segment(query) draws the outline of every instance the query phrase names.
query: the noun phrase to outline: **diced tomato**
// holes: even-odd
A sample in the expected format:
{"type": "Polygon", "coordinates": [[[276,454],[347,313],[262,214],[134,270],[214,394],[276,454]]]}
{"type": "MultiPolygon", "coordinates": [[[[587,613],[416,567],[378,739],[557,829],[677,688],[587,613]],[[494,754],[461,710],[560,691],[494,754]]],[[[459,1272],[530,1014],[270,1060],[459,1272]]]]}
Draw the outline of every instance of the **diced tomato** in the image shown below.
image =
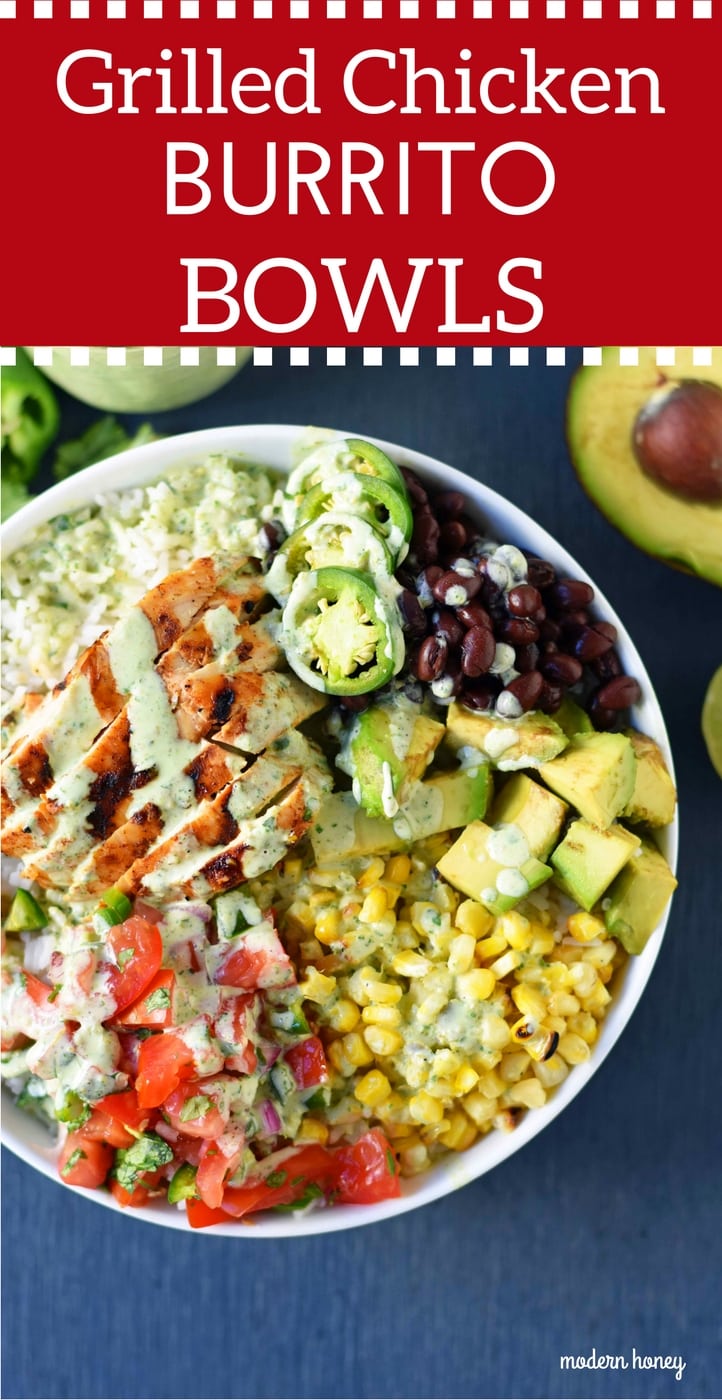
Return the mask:
{"type": "Polygon", "coordinates": [[[230,1156],[226,1156],[215,1141],[210,1140],[202,1144],[196,1182],[197,1189],[202,1200],[212,1209],[220,1208],[223,1198],[225,1182],[238,1166],[243,1155],[244,1147],[242,1143],[230,1156]]]}
{"type": "Polygon", "coordinates": [[[115,1178],[111,1176],[110,1187],[111,1193],[123,1208],[137,1208],[146,1204],[150,1196],[151,1189],[157,1185],[161,1175],[160,1171],[145,1173],[129,1193],[115,1178]]]}
{"type": "Polygon", "coordinates": [[[99,1141],[89,1137],[81,1130],[69,1134],[63,1147],[59,1163],[59,1176],[69,1185],[88,1188],[96,1188],[104,1182],[113,1163],[114,1155],[112,1148],[99,1141]]]}
{"type": "Polygon", "coordinates": [[[285,1059],[291,1070],[299,1088],[303,1089],[325,1083],[328,1079],[328,1069],[323,1047],[318,1037],[311,1036],[286,1051],[285,1059]]]}
{"type": "Polygon", "coordinates": [[[249,1039],[249,1025],[255,1025],[255,1014],[261,1001],[254,994],[238,995],[224,993],[220,1011],[214,1022],[214,1035],[225,1044],[234,1048],[235,1053],[227,1055],[225,1062],[227,1068],[241,1074],[252,1074],[257,1066],[257,1056],[255,1048],[249,1039]]]}
{"type": "Polygon", "coordinates": [[[137,1131],[144,1129],[147,1125],[149,1116],[148,1110],[140,1107],[135,1089],[129,1089],[122,1092],[107,1095],[96,1103],[96,1109],[102,1111],[110,1118],[137,1131]]]}
{"type": "Polygon", "coordinates": [[[215,974],[215,982],[248,990],[287,985],[295,980],[292,964],[279,938],[275,933],[271,936],[264,935],[263,940],[255,943],[253,931],[232,944],[232,949],[222,962],[215,974]]]}
{"type": "Polygon", "coordinates": [[[156,1107],[163,1103],[178,1086],[182,1079],[188,1078],[194,1071],[193,1053],[180,1037],[171,1031],[166,1031],[157,1035],[153,1035],[141,1043],[138,1058],[138,1073],[135,1086],[140,1106],[144,1108],[156,1107]]]}
{"type": "Polygon", "coordinates": [[[139,998],[126,1007],[122,1013],[115,1017],[114,1024],[127,1027],[166,1028],[172,1025],[172,1003],[175,986],[175,975],[171,970],[161,969],[156,975],[139,998]]]}
{"type": "Polygon", "coordinates": [[[120,1047],[120,1058],[118,1066],[119,1070],[134,1080],[138,1071],[140,1047],[144,1040],[144,1036],[118,1030],[118,1036],[120,1047]]]}
{"type": "Polygon", "coordinates": [[[227,1119],[223,1115],[213,1097],[208,1094],[202,1080],[189,1080],[185,1079],[163,1102],[163,1110],[172,1125],[178,1132],[191,1137],[212,1138],[218,1137],[225,1131],[227,1119]],[[187,1115],[194,1099],[204,1100],[201,1112],[190,1119],[187,1115]]]}
{"type": "Polygon", "coordinates": [[[85,1136],[93,1140],[104,1142],[115,1148],[125,1148],[131,1146],[134,1140],[133,1134],[125,1129],[121,1121],[113,1118],[108,1114],[96,1108],[90,1118],[83,1126],[83,1132],[85,1136]]]}
{"type": "Polygon", "coordinates": [[[141,899],[137,899],[134,904],[133,909],[133,914],[142,918],[148,923],[155,924],[162,922],[164,916],[163,911],[152,905],[147,903],[141,899]]]}
{"type": "Polygon", "coordinates": [[[220,1223],[227,1223],[230,1217],[224,1210],[210,1208],[202,1200],[190,1198],[185,1201],[188,1221],[191,1227],[195,1229],[208,1227],[220,1223]]]}
{"type": "Polygon", "coordinates": [[[116,1014],[137,1000],[160,969],[163,951],[162,939],[158,927],[135,914],[128,919],[109,929],[106,939],[106,944],[115,961],[110,970],[111,992],[116,1003],[116,1014]]]}
{"type": "Polygon", "coordinates": [[[24,990],[36,1006],[41,1007],[46,1004],[54,989],[43,982],[30,972],[23,972],[24,986],[24,990]]]}
{"type": "Polygon", "coordinates": [[[291,1204],[301,1199],[311,1185],[324,1191],[334,1178],[336,1169],[333,1154],[319,1146],[311,1146],[300,1150],[282,1161],[278,1168],[265,1176],[250,1181],[242,1187],[227,1187],[223,1196],[223,1208],[236,1219],[258,1210],[265,1210],[275,1206],[291,1204]]]}
{"type": "Polygon", "coordinates": [[[343,1203],[363,1204],[398,1197],[400,1190],[398,1165],[385,1136],[379,1129],[372,1129],[353,1144],[340,1147],[334,1151],[335,1166],[334,1185],[337,1200],[343,1203]]]}

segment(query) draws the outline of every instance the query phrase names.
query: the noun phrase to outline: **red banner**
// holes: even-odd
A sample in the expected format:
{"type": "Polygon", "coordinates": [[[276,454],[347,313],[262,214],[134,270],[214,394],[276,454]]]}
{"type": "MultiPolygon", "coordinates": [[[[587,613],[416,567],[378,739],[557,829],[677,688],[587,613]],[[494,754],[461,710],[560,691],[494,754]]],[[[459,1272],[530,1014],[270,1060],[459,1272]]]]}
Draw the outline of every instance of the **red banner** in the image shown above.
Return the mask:
{"type": "Polygon", "coordinates": [[[719,338],[722,318],[719,242],[719,0],[629,0],[439,0],[348,0],[145,0],[0,0],[0,98],[4,136],[3,301],[0,329],[3,344],[150,344],[705,344],[719,338]]]}

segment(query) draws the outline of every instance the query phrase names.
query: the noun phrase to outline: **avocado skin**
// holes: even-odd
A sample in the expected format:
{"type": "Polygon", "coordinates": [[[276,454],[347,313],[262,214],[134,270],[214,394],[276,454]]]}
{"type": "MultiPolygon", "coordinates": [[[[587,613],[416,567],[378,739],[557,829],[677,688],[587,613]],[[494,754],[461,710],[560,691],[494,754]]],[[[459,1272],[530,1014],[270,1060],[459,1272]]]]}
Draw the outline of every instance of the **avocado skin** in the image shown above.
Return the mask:
{"type": "Polygon", "coordinates": [[[663,914],[674,890],[677,886],[677,881],[662,854],[651,842],[643,841],[641,852],[633,855],[612,885],[608,893],[610,902],[605,912],[605,920],[608,931],[618,940],[629,954],[641,953],[663,914]]]}
{"type": "Polygon", "coordinates": [[[658,368],[654,347],[640,347],[638,366],[619,366],[619,347],[604,348],[601,365],[581,367],[573,378],[567,402],[567,441],[572,462],[583,489],[608,520],[639,548],[662,561],[722,586],[722,502],[692,502],[648,478],[638,463],[632,447],[632,432],[635,418],[653,391],[664,382],[687,378],[704,379],[722,386],[722,347],[713,347],[711,366],[694,366],[691,347],[677,347],[674,367],[658,368]]]}

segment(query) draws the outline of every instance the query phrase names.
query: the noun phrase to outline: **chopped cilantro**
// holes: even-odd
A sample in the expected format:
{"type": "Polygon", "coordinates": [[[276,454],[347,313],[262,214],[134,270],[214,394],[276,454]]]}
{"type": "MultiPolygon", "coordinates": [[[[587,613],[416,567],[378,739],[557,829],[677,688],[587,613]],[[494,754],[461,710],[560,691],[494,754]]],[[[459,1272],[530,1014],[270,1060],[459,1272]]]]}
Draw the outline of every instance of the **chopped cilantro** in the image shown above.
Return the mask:
{"type": "Polygon", "coordinates": [[[322,1197],[324,1193],[321,1187],[315,1183],[309,1183],[303,1194],[297,1201],[281,1205],[277,1205],[274,1209],[285,1212],[304,1209],[315,1199],[322,1197]]]}
{"type": "Polygon", "coordinates": [[[396,1174],[396,1163],[390,1149],[387,1149],[386,1154],[386,1160],[389,1172],[392,1176],[396,1174]]]}
{"type": "Polygon", "coordinates": [[[284,1170],[280,1170],[273,1172],[267,1176],[266,1183],[269,1187],[276,1188],[283,1186],[287,1179],[288,1173],[284,1170]]]}
{"type": "Polygon", "coordinates": [[[47,999],[49,1003],[54,1002],[62,988],[62,983],[57,983],[59,984],[55,984],[47,999]]]}
{"type": "Polygon", "coordinates": [[[186,1122],[201,1118],[208,1112],[212,1105],[210,1098],[204,1095],[197,1095],[187,1099],[180,1111],[179,1117],[182,1122],[186,1122]]]}
{"type": "Polygon", "coordinates": [[[127,1192],[132,1193],[140,1176],[145,1172],[154,1170],[172,1161],[174,1153],[168,1143],[155,1133],[141,1134],[128,1149],[119,1149],[116,1153],[115,1175],[118,1182],[127,1192]]]}
{"type": "Polygon", "coordinates": [[[135,948],[123,948],[118,952],[117,961],[119,969],[123,971],[128,963],[135,955],[135,948]]]}
{"type": "Polygon", "coordinates": [[[86,1153],[80,1148],[74,1150],[63,1167],[60,1175],[68,1176],[78,1162],[86,1159],[86,1153]]]}
{"type": "Polygon", "coordinates": [[[170,992],[166,987],[159,987],[147,997],[145,1004],[147,1011],[164,1010],[169,1008],[171,1003],[170,992]]]}

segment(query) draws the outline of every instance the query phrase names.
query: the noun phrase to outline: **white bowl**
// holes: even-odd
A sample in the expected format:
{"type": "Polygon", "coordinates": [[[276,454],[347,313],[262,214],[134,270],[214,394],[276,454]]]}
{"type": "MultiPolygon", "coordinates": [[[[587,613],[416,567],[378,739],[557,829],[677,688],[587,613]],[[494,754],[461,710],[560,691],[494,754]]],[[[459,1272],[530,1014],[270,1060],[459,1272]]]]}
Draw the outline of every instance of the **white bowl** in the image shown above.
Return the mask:
{"type": "MultiPolygon", "coordinates": [[[[340,1206],[313,1210],[301,1216],[267,1214],[245,1229],[231,1222],[200,1233],[258,1239],[323,1233],[384,1220],[437,1199],[479,1177],[507,1159],[548,1126],[583,1089],[620,1036],[642,995],[658,955],[667,922],[666,913],[642,954],[631,958],[619,983],[590,1060],[574,1068],[543,1108],[529,1111],[512,1134],[493,1131],[465,1152],[452,1155],[419,1177],[403,1182],[401,1199],[363,1206],[340,1206]]],[[[8,553],[17,548],[34,528],[56,515],[88,504],[98,491],[136,486],[161,477],[165,470],[200,461],[210,452],[236,452],[280,470],[289,470],[292,447],[304,429],[290,425],[246,425],[197,431],[139,447],[88,468],[30,502],[2,527],[1,544],[8,553]]],[[[385,441],[373,439],[400,464],[412,468],[436,489],[460,489],[489,528],[491,536],[530,549],[572,577],[587,577],[571,555],[525,513],[488,488],[438,460],[385,441]]],[[[643,698],[634,713],[634,724],[657,740],[672,771],[671,753],[662,714],[646,670],[624,626],[592,579],[599,611],[619,629],[618,649],[625,670],[639,679],[643,698]]],[[[36,1169],[57,1182],[56,1150],[42,1125],[9,1102],[4,1108],[3,1139],[9,1148],[36,1169]]],[[[127,1212],[137,1219],[181,1230],[189,1229],[184,1212],[162,1203],[127,1212]]],[[[676,821],[661,832],[662,849],[674,870],[677,862],[678,830],[676,821]]],[[[111,1210],[121,1210],[110,1193],[86,1191],[87,1197],[111,1210]]]]}

